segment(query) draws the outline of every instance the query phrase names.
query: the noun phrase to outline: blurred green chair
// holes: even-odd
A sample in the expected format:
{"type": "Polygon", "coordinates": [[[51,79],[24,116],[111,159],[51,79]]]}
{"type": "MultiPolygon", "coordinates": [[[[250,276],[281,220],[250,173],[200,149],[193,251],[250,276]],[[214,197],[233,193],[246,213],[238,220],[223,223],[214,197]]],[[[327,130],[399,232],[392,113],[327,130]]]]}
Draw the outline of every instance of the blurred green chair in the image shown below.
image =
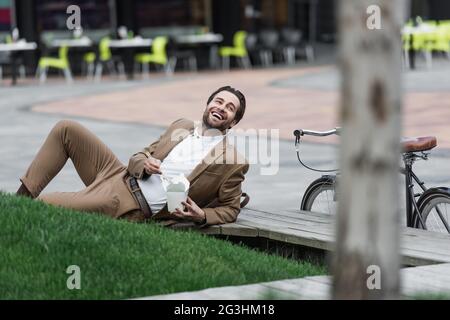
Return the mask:
{"type": "MultiPolygon", "coordinates": [[[[116,73],[115,61],[115,57],[113,56],[109,45],[110,41],[110,37],[103,37],[99,43],[98,49],[99,59],[97,59],[97,54],[94,52],[88,52],[84,54],[83,58],[83,62],[85,66],[86,72],[88,79],[93,78],[95,72],[95,79],[97,82],[100,81],[102,74],[104,64],[108,69],[109,73],[115,75],[116,73]]],[[[119,73],[123,78],[125,75],[125,70],[123,62],[119,59],[118,64],[119,73]]]]}
{"type": "Polygon", "coordinates": [[[402,44],[403,60],[405,64],[406,68],[410,68],[409,52],[411,49],[411,35],[407,33],[403,33],[405,34],[402,34],[402,44]]]}
{"type": "Polygon", "coordinates": [[[225,69],[229,69],[230,65],[230,57],[234,57],[239,60],[245,69],[251,68],[251,64],[246,46],[246,42],[247,32],[241,30],[236,32],[233,36],[233,47],[227,47],[227,46],[219,48],[219,55],[222,60],[222,67],[225,69]]]}
{"type": "Polygon", "coordinates": [[[431,27],[436,27],[437,25],[437,21],[431,20],[425,20],[427,21],[423,21],[422,24],[423,25],[431,27]]]}
{"type": "Polygon", "coordinates": [[[169,39],[165,36],[158,36],[153,39],[151,47],[151,53],[140,53],[135,55],[135,70],[140,65],[142,66],[142,70],[143,78],[148,78],[149,74],[149,67],[150,63],[163,67],[167,75],[173,74],[172,64],[168,57],[167,50],[166,50],[169,39]]]}
{"type": "Polygon", "coordinates": [[[121,59],[117,59],[113,56],[109,45],[111,40],[109,37],[105,37],[100,40],[99,45],[99,58],[96,65],[95,72],[95,80],[98,82],[101,78],[104,65],[107,67],[110,74],[115,75],[116,73],[115,60],[119,60],[117,62],[119,74],[123,79],[125,76],[125,70],[124,65],[121,59]]]}
{"type": "Polygon", "coordinates": [[[424,53],[428,69],[432,67],[433,52],[444,52],[450,60],[450,29],[449,25],[445,24],[439,24],[435,21],[425,21],[423,25],[430,28],[431,31],[414,33],[413,38],[412,48],[416,51],[420,51],[424,53]]]}
{"type": "Polygon", "coordinates": [[[88,79],[94,78],[93,77],[95,69],[95,65],[96,57],[97,56],[95,52],[88,52],[83,55],[83,62],[82,69],[82,73],[86,73],[88,79]]]}
{"type": "Polygon", "coordinates": [[[432,67],[433,52],[440,52],[445,53],[450,60],[450,24],[446,21],[424,21],[421,25],[427,27],[431,30],[427,32],[421,32],[413,34],[413,42],[412,46],[414,50],[423,52],[424,53],[428,68],[432,67]]]}
{"type": "Polygon", "coordinates": [[[68,57],[68,50],[69,50],[67,46],[61,46],[58,51],[58,57],[54,57],[44,56],[39,59],[38,66],[36,72],[36,77],[39,77],[41,83],[45,82],[47,77],[47,73],[49,68],[53,68],[59,70],[63,72],[67,82],[72,84],[73,80],[68,57]]]}
{"type": "Polygon", "coordinates": [[[432,49],[431,44],[430,46],[432,40],[433,34],[432,32],[419,32],[413,34],[413,38],[412,45],[413,50],[422,52],[424,55],[426,62],[427,67],[430,68],[432,67],[432,49]]]}
{"type": "Polygon", "coordinates": [[[443,24],[439,24],[430,36],[430,41],[427,45],[429,50],[434,51],[442,52],[446,54],[446,55],[450,60],[450,25],[443,24]]]}

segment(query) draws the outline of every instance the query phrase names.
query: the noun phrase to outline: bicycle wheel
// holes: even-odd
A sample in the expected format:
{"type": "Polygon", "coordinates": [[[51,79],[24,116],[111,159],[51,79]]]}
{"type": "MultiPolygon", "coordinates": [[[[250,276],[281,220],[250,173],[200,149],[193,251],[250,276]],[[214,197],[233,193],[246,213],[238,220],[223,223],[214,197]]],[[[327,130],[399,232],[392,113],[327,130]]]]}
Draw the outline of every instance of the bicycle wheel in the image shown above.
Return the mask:
{"type": "MultiPolygon", "coordinates": [[[[422,195],[418,202],[418,206],[421,213],[422,219],[425,224],[427,230],[437,232],[450,233],[450,189],[446,188],[435,188],[427,191],[422,195]]],[[[417,215],[415,224],[416,228],[423,228],[417,215]]]]}
{"type": "Polygon", "coordinates": [[[335,186],[336,176],[323,176],[316,180],[309,185],[303,197],[301,205],[300,210],[306,211],[310,211],[319,213],[332,214],[336,214],[337,208],[337,201],[335,191],[335,186]]]}

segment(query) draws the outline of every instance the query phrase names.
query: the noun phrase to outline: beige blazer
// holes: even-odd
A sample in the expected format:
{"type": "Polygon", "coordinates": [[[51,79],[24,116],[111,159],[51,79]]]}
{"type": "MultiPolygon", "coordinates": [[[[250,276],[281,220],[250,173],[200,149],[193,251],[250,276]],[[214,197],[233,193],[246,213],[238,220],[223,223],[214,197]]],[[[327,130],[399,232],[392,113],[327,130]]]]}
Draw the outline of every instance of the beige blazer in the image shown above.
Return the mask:
{"type": "MultiPolygon", "coordinates": [[[[195,203],[205,211],[206,217],[206,225],[230,223],[235,221],[240,211],[241,184],[244,180],[244,175],[249,170],[249,165],[245,158],[239,155],[235,147],[230,145],[226,139],[222,140],[199,165],[198,164],[187,178],[190,183],[189,195],[195,203]]],[[[169,153],[176,145],[194,131],[194,122],[186,119],[179,119],[171,124],[158,140],[134,155],[129,159],[128,170],[129,174],[139,179],[144,179],[148,176],[144,171],[143,163],[150,156],[163,161],[169,153]]],[[[155,219],[173,219],[166,207],[155,215],[155,219]]]]}

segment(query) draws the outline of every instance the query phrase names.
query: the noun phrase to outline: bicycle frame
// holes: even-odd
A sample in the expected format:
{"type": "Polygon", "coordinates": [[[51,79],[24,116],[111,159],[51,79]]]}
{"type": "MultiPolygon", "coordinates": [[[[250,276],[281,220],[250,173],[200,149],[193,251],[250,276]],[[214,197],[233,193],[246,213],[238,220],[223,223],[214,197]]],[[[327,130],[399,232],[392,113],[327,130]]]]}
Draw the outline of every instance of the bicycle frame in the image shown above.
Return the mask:
{"type": "MultiPolygon", "coordinates": [[[[416,227],[414,224],[414,219],[416,215],[419,220],[420,226],[425,230],[427,230],[426,226],[424,222],[417,201],[414,199],[421,196],[421,194],[414,194],[414,187],[413,180],[419,185],[421,189],[425,192],[430,189],[425,187],[425,183],[419,179],[416,174],[412,170],[412,166],[414,162],[418,159],[428,160],[428,153],[422,152],[421,155],[414,153],[407,153],[403,154],[403,159],[405,164],[405,168],[401,169],[401,173],[405,175],[406,197],[406,203],[407,225],[409,227],[416,227]]],[[[449,233],[450,233],[450,227],[446,221],[443,217],[442,213],[438,207],[435,208],[442,222],[449,233]]]]}
{"type": "Polygon", "coordinates": [[[422,219],[417,203],[415,199],[422,194],[414,194],[414,185],[413,180],[417,183],[424,192],[428,190],[425,186],[425,183],[413,172],[412,167],[413,163],[419,158],[427,160],[427,154],[420,155],[413,153],[403,153],[403,159],[405,166],[405,168],[400,169],[400,172],[405,175],[406,201],[406,209],[407,227],[414,227],[414,216],[416,213],[423,229],[427,229],[422,219]]]}

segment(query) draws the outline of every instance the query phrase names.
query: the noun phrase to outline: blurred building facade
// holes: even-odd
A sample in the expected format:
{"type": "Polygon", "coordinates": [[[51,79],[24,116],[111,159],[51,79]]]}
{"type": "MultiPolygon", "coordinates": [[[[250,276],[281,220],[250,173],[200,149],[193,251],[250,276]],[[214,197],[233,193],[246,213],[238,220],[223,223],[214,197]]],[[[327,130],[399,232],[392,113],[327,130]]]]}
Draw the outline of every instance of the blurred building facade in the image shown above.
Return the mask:
{"type": "MultiPolygon", "coordinates": [[[[40,42],[46,33],[67,31],[66,22],[68,15],[65,9],[70,5],[78,5],[81,9],[81,23],[84,31],[102,35],[115,32],[119,26],[125,26],[136,35],[149,36],[165,33],[195,33],[209,31],[223,34],[225,45],[231,44],[233,35],[238,30],[246,30],[252,32],[270,28],[278,30],[285,27],[300,29],[305,39],[311,42],[334,42],[336,33],[335,13],[338,0],[0,0],[0,41],[4,40],[6,34],[16,27],[20,30],[20,37],[31,41],[40,42]]],[[[420,16],[425,19],[450,19],[450,1],[434,0],[412,0],[410,6],[410,16],[420,16]]]]}

